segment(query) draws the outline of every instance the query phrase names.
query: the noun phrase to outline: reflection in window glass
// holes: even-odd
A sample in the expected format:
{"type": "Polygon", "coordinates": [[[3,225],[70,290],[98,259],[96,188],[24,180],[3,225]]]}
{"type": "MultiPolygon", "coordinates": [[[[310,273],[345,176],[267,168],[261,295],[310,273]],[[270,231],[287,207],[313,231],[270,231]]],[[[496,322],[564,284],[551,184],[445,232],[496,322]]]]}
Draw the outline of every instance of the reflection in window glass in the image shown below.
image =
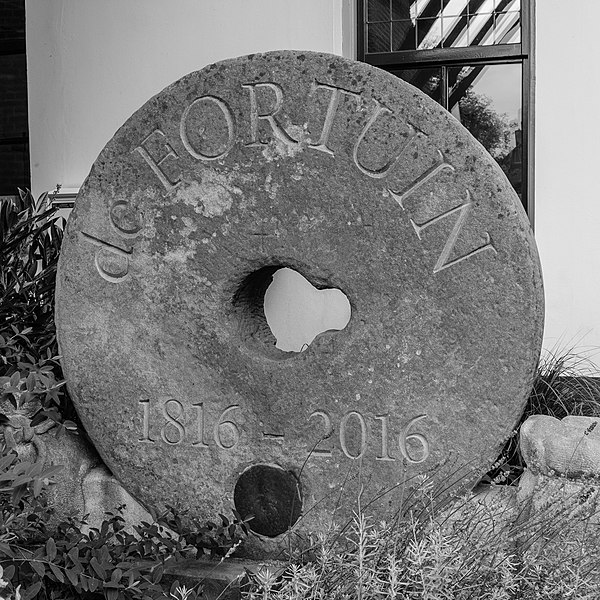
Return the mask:
{"type": "Polygon", "coordinates": [[[442,21],[441,19],[416,19],[416,47],[420,49],[429,49],[437,47],[443,38],[442,21]]]}
{"type": "Polygon", "coordinates": [[[442,67],[430,68],[403,70],[391,70],[390,72],[418,88],[437,102],[442,104],[442,67]]]}
{"type": "Polygon", "coordinates": [[[520,42],[521,17],[520,13],[521,5],[519,0],[367,0],[367,53],[424,49],[512,44],[520,42]]]}
{"type": "Polygon", "coordinates": [[[411,21],[404,20],[400,21],[392,22],[392,51],[398,51],[411,48],[414,44],[414,28],[411,21]]]}
{"type": "Polygon", "coordinates": [[[448,85],[448,110],[473,134],[495,159],[503,169],[517,193],[521,196],[522,176],[523,167],[522,162],[521,83],[522,82],[521,64],[503,64],[499,65],[454,67],[447,69],[448,85]]]}
{"type": "Polygon", "coordinates": [[[520,12],[503,12],[495,15],[495,20],[493,32],[494,38],[494,44],[520,43],[520,12]]]}
{"type": "Polygon", "coordinates": [[[367,8],[367,18],[369,22],[386,21],[390,20],[390,0],[369,0],[367,8]]]}
{"type": "Polygon", "coordinates": [[[390,23],[375,23],[368,26],[367,47],[367,53],[390,52],[390,23]]]}

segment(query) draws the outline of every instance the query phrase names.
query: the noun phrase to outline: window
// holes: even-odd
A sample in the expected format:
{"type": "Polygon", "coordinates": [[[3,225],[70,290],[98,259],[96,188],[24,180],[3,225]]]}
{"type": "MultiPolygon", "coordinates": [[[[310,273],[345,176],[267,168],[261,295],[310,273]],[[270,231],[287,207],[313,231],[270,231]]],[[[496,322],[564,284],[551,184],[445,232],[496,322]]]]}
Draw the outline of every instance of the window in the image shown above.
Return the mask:
{"type": "Polygon", "coordinates": [[[0,4],[0,195],[16,195],[17,187],[30,188],[29,146],[27,103],[27,76],[25,46],[25,0],[3,0],[0,4]]]}
{"type": "Polygon", "coordinates": [[[532,220],[533,214],[532,168],[531,67],[531,46],[532,0],[358,0],[359,31],[358,40],[358,59],[387,70],[422,90],[452,113],[486,148],[503,169],[532,220]]]}

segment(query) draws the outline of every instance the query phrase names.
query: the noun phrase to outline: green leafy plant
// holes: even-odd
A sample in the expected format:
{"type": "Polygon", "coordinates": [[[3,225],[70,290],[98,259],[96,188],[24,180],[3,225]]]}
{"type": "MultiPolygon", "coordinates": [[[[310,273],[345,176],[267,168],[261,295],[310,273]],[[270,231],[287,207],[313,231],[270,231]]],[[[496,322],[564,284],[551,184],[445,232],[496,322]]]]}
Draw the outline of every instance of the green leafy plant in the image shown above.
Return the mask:
{"type": "MultiPolygon", "coordinates": [[[[88,528],[85,521],[72,518],[50,528],[49,523],[52,512],[45,503],[42,490],[59,471],[58,467],[43,468],[40,463],[25,461],[3,445],[0,461],[0,502],[1,510],[0,535],[0,558],[2,562],[4,587],[16,595],[17,589],[22,600],[37,598],[104,598],[108,600],[154,598],[165,598],[163,579],[166,568],[179,560],[207,555],[225,558],[233,552],[247,532],[246,525],[236,517],[231,521],[223,515],[221,525],[210,523],[197,528],[171,507],[151,523],[143,522],[127,529],[120,510],[108,514],[98,528],[88,528]]],[[[175,580],[170,587],[171,598],[194,600],[201,597],[201,585],[188,589],[175,580]]]]}
{"type": "MultiPolygon", "coordinates": [[[[33,419],[32,427],[48,417],[58,423],[57,435],[66,429],[75,430],[75,413],[64,387],[64,381],[59,361],[53,314],[55,277],[64,224],[44,193],[36,202],[30,192],[20,190],[17,199],[3,198],[0,202],[0,320],[0,402],[9,403],[17,410],[35,400],[39,402],[38,415],[33,419]]],[[[4,414],[0,422],[7,422],[4,414]]]]}
{"type": "Polygon", "coordinates": [[[220,558],[230,555],[241,543],[248,534],[247,520],[242,519],[238,512],[233,510],[233,520],[219,513],[220,523],[210,521],[203,523],[197,519],[189,517],[189,511],[168,506],[166,511],[155,519],[157,524],[169,530],[176,531],[184,539],[187,546],[194,549],[197,557],[206,556],[213,558],[220,558]]]}

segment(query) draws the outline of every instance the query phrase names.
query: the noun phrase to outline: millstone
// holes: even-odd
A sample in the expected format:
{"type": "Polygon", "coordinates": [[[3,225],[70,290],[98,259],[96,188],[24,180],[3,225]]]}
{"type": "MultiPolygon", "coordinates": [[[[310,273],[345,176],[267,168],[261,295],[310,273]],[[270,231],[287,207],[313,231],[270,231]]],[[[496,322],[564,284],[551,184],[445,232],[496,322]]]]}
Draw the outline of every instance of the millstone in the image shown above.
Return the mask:
{"type": "Polygon", "coordinates": [[[236,507],[257,534],[257,546],[272,551],[285,542],[290,524],[299,536],[348,519],[362,489],[362,504],[397,486],[370,507],[382,517],[398,509],[404,481],[449,459],[484,469],[492,463],[520,416],[540,350],[543,312],[541,276],[534,240],[519,201],[497,164],[454,118],[418,90],[373,67],[329,55],[282,51],[227,60],[186,76],[152,98],[127,121],[99,155],[81,191],[68,224],[59,265],[56,314],[60,348],[69,389],[83,423],[104,460],[129,491],[148,507],[182,506],[202,520],[236,507]],[[264,316],[263,297],[276,269],[293,268],[319,289],[339,288],[351,302],[351,318],[345,330],[324,332],[302,353],[279,351],[264,316]]]}

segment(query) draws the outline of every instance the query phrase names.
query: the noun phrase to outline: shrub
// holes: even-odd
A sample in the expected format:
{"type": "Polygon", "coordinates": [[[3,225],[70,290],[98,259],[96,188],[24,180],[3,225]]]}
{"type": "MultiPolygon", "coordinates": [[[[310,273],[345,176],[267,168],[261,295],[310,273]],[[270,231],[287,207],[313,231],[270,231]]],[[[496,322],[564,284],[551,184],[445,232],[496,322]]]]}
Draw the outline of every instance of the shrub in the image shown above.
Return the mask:
{"type": "MultiPolygon", "coordinates": [[[[19,593],[21,600],[37,598],[59,598],[63,600],[74,598],[104,598],[108,600],[154,598],[165,598],[162,583],[165,568],[175,561],[207,555],[225,558],[236,548],[247,531],[246,525],[236,517],[231,521],[222,515],[220,525],[209,523],[202,525],[188,519],[184,528],[182,516],[171,507],[152,523],[142,522],[128,531],[119,510],[107,514],[99,528],[87,528],[84,520],[70,518],[49,530],[48,525],[52,512],[45,503],[42,490],[58,471],[58,467],[43,468],[41,463],[32,463],[18,457],[16,453],[3,445],[0,460],[0,511],[0,556],[3,571],[0,581],[5,593],[19,593]]],[[[185,596],[189,600],[201,597],[201,585],[188,591],[176,581],[171,584],[171,597],[180,600],[185,596]]]]}
{"type": "MultiPolygon", "coordinates": [[[[55,278],[63,225],[55,209],[49,205],[47,194],[43,194],[36,203],[30,192],[20,191],[16,200],[8,198],[0,200],[0,294],[0,402],[9,403],[17,410],[33,400],[40,403],[39,411],[32,423],[32,427],[48,417],[58,422],[58,435],[66,428],[75,430],[75,413],[64,387],[64,381],[59,361],[53,314],[55,278]]],[[[0,423],[6,422],[6,416],[1,416],[0,423]]]]}

